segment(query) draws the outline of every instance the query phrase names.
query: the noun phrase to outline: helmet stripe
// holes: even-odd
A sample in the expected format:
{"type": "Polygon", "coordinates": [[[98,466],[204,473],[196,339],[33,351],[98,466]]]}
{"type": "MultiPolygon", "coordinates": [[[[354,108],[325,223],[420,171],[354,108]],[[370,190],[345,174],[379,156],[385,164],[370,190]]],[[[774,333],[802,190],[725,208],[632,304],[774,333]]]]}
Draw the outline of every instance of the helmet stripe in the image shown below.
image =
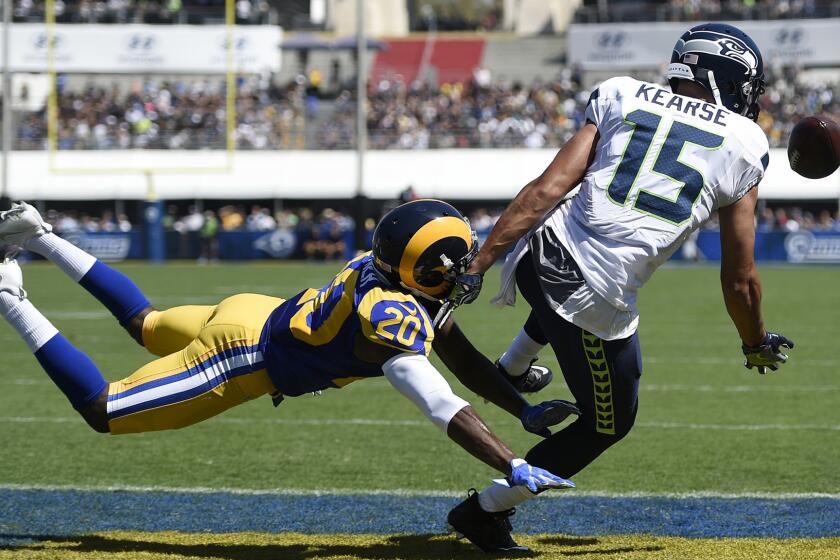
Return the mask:
{"type": "Polygon", "coordinates": [[[420,256],[435,242],[446,237],[457,237],[463,239],[469,251],[472,247],[472,239],[471,230],[464,220],[451,216],[446,216],[432,220],[417,230],[406,245],[399,266],[400,279],[405,285],[425,292],[429,292],[429,287],[419,285],[415,280],[413,271],[420,256]]]}

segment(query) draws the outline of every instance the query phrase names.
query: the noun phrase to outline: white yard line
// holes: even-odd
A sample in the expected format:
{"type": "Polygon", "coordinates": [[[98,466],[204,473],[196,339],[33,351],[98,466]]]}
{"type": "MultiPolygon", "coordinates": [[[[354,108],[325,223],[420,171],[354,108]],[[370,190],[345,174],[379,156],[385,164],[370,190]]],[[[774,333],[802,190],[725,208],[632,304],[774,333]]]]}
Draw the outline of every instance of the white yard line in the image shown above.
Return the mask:
{"type": "Polygon", "coordinates": [[[822,424],[712,424],[690,423],[664,422],[648,422],[643,421],[635,423],[635,427],[665,429],[709,430],[750,431],[800,431],[815,430],[840,431],[840,425],[822,424]]]}
{"type": "MultiPolygon", "coordinates": [[[[688,364],[711,365],[732,365],[733,367],[739,365],[739,361],[737,357],[730,358],[726,357],[717,358],[715,357],[669,357],[643,356],[643,364],[688,364]]],[[[800,359],[792,355],[790,364],[795,364],[799,367],[812,367],[823,368],[836,367],[840,366],[840,360],[832,359],[819,360],[811,359],[800,359]]]]}
{"type": "Polygon", "coordinates": [[[692,392],[731,392],[735,393],[754,392],[810,393],[818,394],[817,393],[840,390],[840,385],[817,386],[785,385],[735,385],[731,386],[713,385],[669,384],[645,384],[643,378],[640,387],[640,391],[647,392],[677,392],[681,391],[692,392]]]}
{"type": "Polygon", "coordinates": [[[97,320],[112,317],[110,313],[106,311],[64,310],[56,310],[42,309],[41,312],[47,317],[51,319],[66,320],[97,320]]]}
{"type": "MultiPolygon", "coordinates": [[[[288,487],[282,487],[265,489],[196,487],[146,486],[116,484],[110,485],[52,485],[30,484],[8,484],[0,483],[0,491],[53,491],[149,493],[153,492],[199,494],[229,493],[234,495],[255,496],[372,496],[421,497],[448,497],[457,498],[465,496],[465,492],[450,490],[383,489],[335,488],[311,489],[288,487]]],[[[811,492],[800,493],[750,492],[727,493],[716,491],[664,492],[615,492],[592,490],[568,490],[568,491],[544,493],[541,497],[564,498],[587,497],[597,497],[618,499],[631,498],[700,499],[710,498],[729,499],[763,499],[778,500],[823,499],[840,500],[840,494],[811,492]]]]}
{"type": "MultiPolygon", "coordinates": [[[[320,419],[250,418],[219,417],[212,420],[213,423],[239,425],[280,425],[303,426],[372,426],[395,427],[431,427],[430,422],[423,420],[401,420],[354,418],[338,419],[320,419]]],[[[827,424],[719,424],[641,421],[634,425],[641,428],[698,430],[751,431],[840,431],[840,425],[827,424]]],[[[50,416],[46,417],[26,416],[0,417],[0,423],[8,423],[35,424],[39,423],[50,424],[77,423],[84,425],[79,417],[50,416]]]]}

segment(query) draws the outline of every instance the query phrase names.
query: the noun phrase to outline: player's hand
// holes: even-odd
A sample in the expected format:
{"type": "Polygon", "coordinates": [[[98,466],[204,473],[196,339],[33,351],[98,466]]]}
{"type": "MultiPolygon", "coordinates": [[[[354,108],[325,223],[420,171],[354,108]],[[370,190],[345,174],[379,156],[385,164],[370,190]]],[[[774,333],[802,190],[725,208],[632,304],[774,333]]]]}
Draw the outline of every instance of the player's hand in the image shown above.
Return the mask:
{"type": "Polygon", "coordinates": [[[570,480],[564,479],[553,474],[546,470],[532,466],[522,459],[512,459],[511,464],[512,471],[511,475],[505,479],[497,479],[493,481],[508,487],[517,486],[525,486],[534,494],[544,490],[555,488],[574,488],[575,484],[570,480]]]}
{"type": "Polygon", "coordinates": [[[545,437],[551,436],[551,431],[547,428],[560,423],[570,415],[574,414],[579,416],[580,412],[576,405],[566,400],[554,400],[546,401],[536,405],[529,405],[523,411],[520,418],[523,426],[529,432],[545,437]]]}
{"type": "Polygon", "coordinates": [[[457,275],[454,282],[454,286],[449,295],[442,305],[433,322],[433,328],[437,329],[446,323],[454,310],[461,305],[471,303],[477,299],[481,289],[483,281],[483,275],[478,273],[469,273],[465,272],[457,275]]]}
{"type": "Polygon", "coordinates": [[[482,287],[483,281],[483,274],[477,273],[465,272],[457,276],[455,280],[455,284],[449,296],[448,300],[452,302],[455,307],[474,302],[478,297],[482,287]]]}
{"type": "Polygon", "coordinates": [[[783,349],[788,350],[794,348],[794,342],[780,334],[771,332],[767,332],[761,344],[753,347],[742,345],[742,350],[745,356],[745,367],[749,369],[756,368],[761,375],[765,374],[768,368],[774,371],[778,369],[779,365],[785,363],[788,358],[783,349]]]}

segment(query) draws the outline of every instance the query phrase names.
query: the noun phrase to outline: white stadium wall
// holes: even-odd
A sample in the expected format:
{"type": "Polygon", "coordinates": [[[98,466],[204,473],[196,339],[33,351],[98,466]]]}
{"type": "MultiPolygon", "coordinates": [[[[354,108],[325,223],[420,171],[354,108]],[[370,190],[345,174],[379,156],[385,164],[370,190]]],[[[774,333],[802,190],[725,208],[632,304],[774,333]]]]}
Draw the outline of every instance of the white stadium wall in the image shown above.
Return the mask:
{"type": "MultiPolygon", "coordinates": [[[[84,199],[147,199],[148,178],[140,169],[149,169],[157,197],[165,199],[206,198],[219,199],[277,198],[290,199],[347,199],[355,195],[356,158],[353,151],[312,151],[238,152],[232,155],[230,169],[225,171],[226,154],[222,151],[84,151],[62,152],[51,162],[47,152],[13,152],[10,156],[10,188],[7,195],[15,199],[51,200],[84,199]]],[[[456,199],[510,199],[525,184],[539,174],[554,156],[556,150],[461,150],[387,151],[368,151],[365,168],[365,195],[374,198],[393,198],[410,183],[423,196],[456,199]]],[[[804,180],[791,170],[784,150],[772,150],[768,171],[759,192],[764,199],[840,199],[840,172],[821,180],[804,180]]]]}
{"type": "MultiPolygon", "coordinates": [[[[578,65],[587,70],[606,70],[614,72],[662,68],[667,62],[675,41],[688,28],[685,22],[651,22],[627,24],[574,24],[569,27],[567,38],[569,64],[578,65]]],[[[835,66],[840,64],[840,49],[830,48],[840,33],[840,18],[811,19],[733,22],[751,36],[761,48],[766,66],[792,64],[803,66],[835,66]]]]}
{"type": "MultiPolygon", "coordinates": [[[[16,23],[11,29],[9,40],[12,47],[9,52],[10,66],[16,72],[48,72],[49,46],[51,36],[53,69],[58,72],[106,73],[119,74],[169,73],[192,74],[223,74],[227,71],[229,54],[234,72],[255,73],[264,71],[279,72],[281,65],[282,28],[274,26],[172,25],[112,24],[59,24],[49,28],[43,24],[16,23]]],[[[2,57],[2,31],[0,31],[0,60],[2,57]]]]}

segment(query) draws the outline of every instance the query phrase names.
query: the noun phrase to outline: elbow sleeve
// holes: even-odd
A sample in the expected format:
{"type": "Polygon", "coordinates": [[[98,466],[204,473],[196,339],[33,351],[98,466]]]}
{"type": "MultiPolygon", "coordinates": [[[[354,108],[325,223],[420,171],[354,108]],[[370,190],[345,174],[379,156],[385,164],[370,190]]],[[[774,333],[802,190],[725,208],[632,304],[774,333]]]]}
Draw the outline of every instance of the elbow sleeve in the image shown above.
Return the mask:
{"type": "Polygon", "coordinates": [[[386,378],[398,391],[414,403],[424,415],[445,433],[450,421],[460,410],[470,404],[453,393],[449,384],[425,356],[413,354],[399,354],[386,362],[382,368],[386,378]]]}

